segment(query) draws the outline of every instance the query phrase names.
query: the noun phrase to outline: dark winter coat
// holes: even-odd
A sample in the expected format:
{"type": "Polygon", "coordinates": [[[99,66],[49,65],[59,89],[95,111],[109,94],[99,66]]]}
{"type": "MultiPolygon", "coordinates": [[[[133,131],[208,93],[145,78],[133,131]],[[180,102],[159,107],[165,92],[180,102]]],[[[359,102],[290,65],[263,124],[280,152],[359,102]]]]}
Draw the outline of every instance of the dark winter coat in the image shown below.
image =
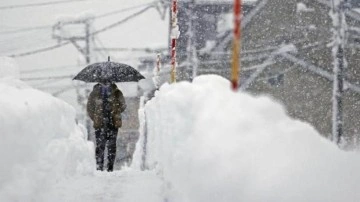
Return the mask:
{"type": "Polygon", "coordinates": [[[121,113],[125,110],[126,106],[125,100],[123,95],[121,91],[117,88],[116,84],[111,84],[110,89],[109,95],[107,100],[109,105],[109,117],[104,117],[106,113],[104,113],[104,107],[103,103],[104,103],[102,92],[102,88],[101,84],[96,84],[93,89],[89,96],[87,104],[87,111],[89,116],[93,122],[93,127],[96,129],[102,128],[105,126],[104,121],[105,119],[109,120],[112,127],[119,128],[122,126],[121,113]]]}

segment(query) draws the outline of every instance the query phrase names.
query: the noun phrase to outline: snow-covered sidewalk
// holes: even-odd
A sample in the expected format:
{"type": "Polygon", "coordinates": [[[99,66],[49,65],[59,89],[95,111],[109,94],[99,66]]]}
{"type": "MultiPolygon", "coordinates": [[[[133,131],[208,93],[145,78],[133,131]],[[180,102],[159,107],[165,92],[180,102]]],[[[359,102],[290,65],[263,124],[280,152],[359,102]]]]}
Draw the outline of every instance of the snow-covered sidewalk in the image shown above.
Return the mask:
{"type": "Polygon", "coordinates": [[[296,202],[309,201],[360,202],[359,184],[360,178],[360,165],[358,152],[343,152],[332,143],[322,137],[308,124],[289,118],[281,105],[266,97],[255,97],[241,92],[235,93],[231,91],[229,81],[218,76],[198,76],[192,83],[184,82],[163,85],[153,98],[140,110],[141,124],[141,133],[131,167],[110,173],[95,171],[94,145],[86,140],[83,128],[75,122],[75,109],[68,104],[43,92],[35,90],[18,80],[14,71],[9,78],[0,78],[0,133],[1,137],[0,146],[0,202],[20,201],[53,202],[73,202],[77,201],[98,202],[165,202],[220,202],[257,201],[296,202]],[[150,170],[140,171],[143,164],[150,170]],[[147,132],[145,137],[145,119],[147,132]]]}
{"type": "Polygon", "coordinates": [[[163,202],[163,189],[162,182],[158,176],[154,172],[150,171],[125,170],[123,171],[114,171],[113,173],[103,172],[97,172],[92,176],[79,176],[60,180],[52,189],[43,195],[43,201],[62,202],[80,202],[78,201],[94,202],[163,202]]]}
{"type": "Polygon", "coordinates": [[[86,140],[84,128],[75,122],[75,111],[72,106],[50,95],[32,88],[18,79],[18,70],[14,60],[7,58],[0,58],[0,90],[1,94],[0,103],[0,132],[1,136],[0,147],[1,164],[0,169],[0,201],[5,202],[19,201],[68,202],[86,201],[91,202],[113,202],[117,201],[124,202],[138,201],[159,202],[163,201],[163,188],[161,179],[152,171],[143,171],[128,168],[110,173],[95,171],[94,145],[86,140]]]}

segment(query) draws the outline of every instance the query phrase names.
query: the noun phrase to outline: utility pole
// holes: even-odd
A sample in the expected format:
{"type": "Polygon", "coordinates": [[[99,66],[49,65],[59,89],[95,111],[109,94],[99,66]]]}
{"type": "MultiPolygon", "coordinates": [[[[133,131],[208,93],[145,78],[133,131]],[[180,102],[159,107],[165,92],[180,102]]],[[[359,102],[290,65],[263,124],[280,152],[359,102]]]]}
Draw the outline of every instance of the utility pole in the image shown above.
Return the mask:
{"type": "Polygon", "coordinates": [[[89,65],[91,61],[90,52],[90,23],[87,19],[85,22],[85,54],[86,64],[89,65]]]}
{"type": "MultiPolygon", "coordinates": [[[[71,42],[84,57],[86,66],[91,63],[91,44],[93,40],[93,37],[91,33],[91,29],[93,20],[90,16],[89,18],[67,21],[60,21],[53,26],[53,32],[52,36],[59,41],[67,41],[71,42]],[[72,30],[66,30],[66,25],[78,25],[84,27],[84,35],[67,34],[72,30]],[[79,45],[83,42],[83,46],[79,45]]],[[[79,84],[79,82],[76,86],[77,99],[79,104],[82,108],[83,112],[80,118],[84,123],[88,133],[88,140],[94,140],[92,132],[91,122],[89,118],[86,114],[86,104],[88,97],[90,93],[90,89],[86,87],[86,84],[79,84]],[[83,93],[80,89],[84,89],[83,93]]]]}
{"type": "Polygon", "coordinates": [[[187,36],[188,34],[187,53],[187,65],[186,72],[190,72],[188,71],[192,70],[192,75],[190,79],[191,80],[192,80],[196,77],[197,73],[197,54],[195,46],[194,36],[193,29],[193,18],[194,14],[196,17],[196,13],[194,13],[195,0],[191,0],[188,4],[187,16],[188,16],[188,29],[187,36]]]}
{"type": "Polygon", "coordinates": [[[239,81],[240,61],[241,41],[241,24],[242,4],[242,0],[234,0],[234,17],[233,44],[232,60],[231,77],[231,86],[234,91],[237,91],[239,87],[239,81]]]}
{"type": "MultiPolygon", "coordinates": [[[[90,65],[91,61],[91,54],[90,50],[91,50],[90,44],[91,40],[90,39],[91,37],[90,32],[91,24],[91,20],[86,20],[85,23],[85,55],[86,65],[90,65]]],[[[85,115],[85,124],[88,134],[88,140],[93,140],[95,143],[95,137],[93,137],[93,133],[91,125],[91,122],[88,116],[85,115]]],[[[85,87],[85,99],[83,104],[85,112],[87,108],[86,106],[86,103],[89,97],[89,95],[91,91],[88,87],[85,87]]]]}
{"type": "Polygon", "coordinates": [[[333,140],[338,146],[341,142],[343,135],[343,105],[342,98],[343,100],[344,74],[345,65],[346,65],[344,52],[346,41],[346,21],[344,13],[344,6],[346,2],[343,0],[332,0],[332,11],[331,15],[333,22],[333,45],[332,52],[334,59],[334,66],[333,95],[333,99],[332,130],[333,140]]]}
{"type": "Polygon", "coordinates": [[[172,0],[171,19],[171,61],[171,73],[170,77],[171,83],[175,83],[176,81],[176,69],[177,65],[176,56],[176,43],[179,36],[179,28],[177,22],[178,7],[178,3],[177,0],[172,0]]]}

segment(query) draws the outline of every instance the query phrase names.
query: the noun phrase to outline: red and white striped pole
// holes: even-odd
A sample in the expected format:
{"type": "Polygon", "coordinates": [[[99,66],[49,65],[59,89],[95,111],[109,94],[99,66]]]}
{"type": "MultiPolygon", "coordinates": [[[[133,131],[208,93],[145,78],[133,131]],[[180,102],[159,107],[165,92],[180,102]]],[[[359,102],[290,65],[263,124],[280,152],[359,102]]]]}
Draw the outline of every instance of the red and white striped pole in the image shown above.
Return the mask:
{"type": "Polygon", "coordinates": [[[176,41],[179,35],[179,29],[177,23],[177,15],[178,11],[177,4],[177,0],[172,0],[172,7],[171,24],[172,28],[171,29],[171,83],[177,82],[176,81],[176,68],[177,64],[176,59],[176,41]]]}
{"type": "Polygon", "coordinates": [[[233,44],[232,63],[231,80],[232,88],[235,92],[239,87],[239,81],[240,61],[241,41],[241,14],[242,10],[241,5],[242,7],[242,1],[240,0],[234,0],[234,35],[233,44]]]}

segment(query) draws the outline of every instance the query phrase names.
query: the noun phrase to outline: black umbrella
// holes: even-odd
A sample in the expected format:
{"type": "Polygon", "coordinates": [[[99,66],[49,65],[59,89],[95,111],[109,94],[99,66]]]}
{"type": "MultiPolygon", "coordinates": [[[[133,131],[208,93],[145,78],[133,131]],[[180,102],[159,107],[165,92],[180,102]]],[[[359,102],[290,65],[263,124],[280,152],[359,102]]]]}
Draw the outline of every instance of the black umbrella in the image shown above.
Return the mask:
{"type": "Polygon", "coordinates": [[[87,82],[99,82],[103,83],[108,82],[136,82],[142,79],[144,79],[144,76],[140,74],[137,70],[130,66],[125,64],[113,62],[110,61],[110,57],[108,57],[108,61],[106,62],[102,62],[96,63],[89,65],[79,72],[73,79],[75,80],[79,80],[87,82]]]}

